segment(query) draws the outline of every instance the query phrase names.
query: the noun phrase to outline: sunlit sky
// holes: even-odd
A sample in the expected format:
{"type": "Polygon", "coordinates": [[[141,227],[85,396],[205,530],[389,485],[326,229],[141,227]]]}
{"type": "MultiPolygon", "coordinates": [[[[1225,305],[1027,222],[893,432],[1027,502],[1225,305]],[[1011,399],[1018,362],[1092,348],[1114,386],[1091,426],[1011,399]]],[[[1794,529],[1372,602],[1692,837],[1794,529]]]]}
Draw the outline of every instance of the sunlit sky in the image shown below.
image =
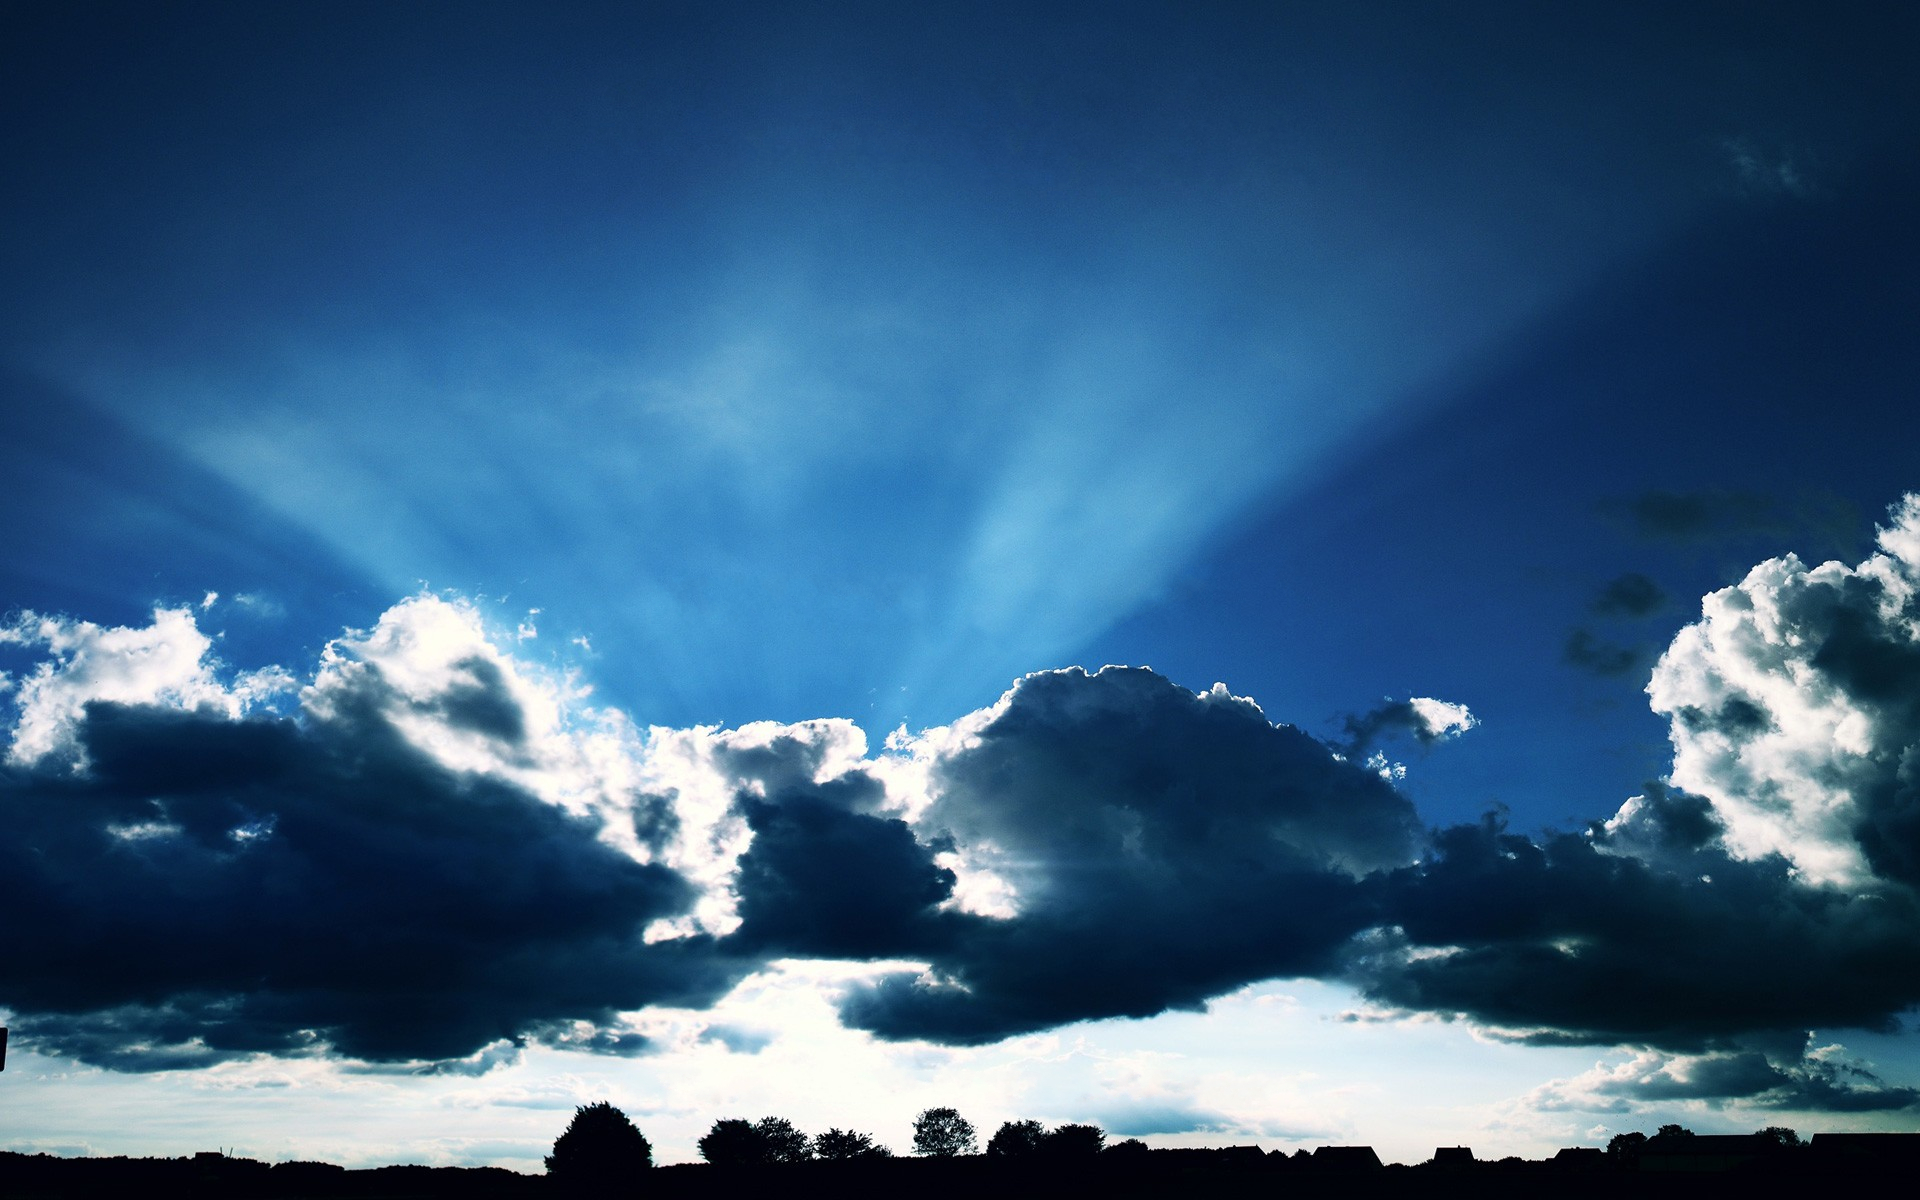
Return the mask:
{"type": "Polygon", "coordinates": [[[675,1162],[717,1118],[784,1115],[809,1132],[853,1126],[903,1151],[919,1108],[956,1106],[986,1135],[1003,1120],[1088,1121],[1156,1145],[1369,1143],[1404,1162],[1447,1144],[1535,1156],[1676,1120],[1698,1130],[1913,1128],[1920,1112],[1920,836],[1910,777],[1920,754],[1920,241],[1920,16],[1890,4],[53,4],[0,5],[0,522],[0,914],[0,1004],[14,1037],[0,1089],[0,1147],[499,1165],[534,1171],[575,1105],[610,1098],[675,1162]]]}

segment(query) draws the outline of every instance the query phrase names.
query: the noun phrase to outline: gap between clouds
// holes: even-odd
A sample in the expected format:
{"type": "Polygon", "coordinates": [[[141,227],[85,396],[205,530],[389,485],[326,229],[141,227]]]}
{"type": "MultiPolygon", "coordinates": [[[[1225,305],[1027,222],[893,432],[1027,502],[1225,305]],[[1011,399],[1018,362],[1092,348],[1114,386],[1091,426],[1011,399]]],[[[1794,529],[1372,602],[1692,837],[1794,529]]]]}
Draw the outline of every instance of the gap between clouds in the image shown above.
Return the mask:
{"type": "Polygon", "coordinates": [[[1580,1085],[1603,1098],[1737,1076],[1748,1095],[1840,1110],[1908,1107],[1917,1099],[1809,1049],[1808,1027],[1885,1027],[1920,999],[1920,791],[1920,498],[1905,498],[1859,565],[1772,559],[1713,596],[1661,657],[1647,690],[1676,748],[1672,774],[1581,832],[1523,836],[1492,815],[1477,824],[1425,829],[1380,746],[1394,735],[1425,745],[1471,728],[1464,706],[1415,697],[1351,719],[1338,749],[1280,723],[1221,685],[1195,694],[1141,667],[1026,675],[992,706],[934,730],[895,732],[876,753],[851,721],[643,730],[566,674],[528,662],[465,601],[420,594],[329,644],[303,683],[287,670],[230,671],[190,609],[160,609],[145,629],[26,614],[0,626],[0,642],[31,665],[7,684],[9,750],[0,770],[0,900],[23,919],[0,994],[24,1046],[122,1070],[173,1069],[256,1055],[338,1055],[376,1070],[483,1070],[530,1041],[624,1055],[650,1049],[629,1015],[656,1004],[701,1008],[775,958],[887,963],[840,991],[842,1020],[882,1037],[974,1045],[1079,1020],[1193,1009],[1252,980],[1308,976],[1354,983],[1377,1005],[1470,1020],[1499,1038],[1644,1047],[1641,1074],[1580,1085]]]}

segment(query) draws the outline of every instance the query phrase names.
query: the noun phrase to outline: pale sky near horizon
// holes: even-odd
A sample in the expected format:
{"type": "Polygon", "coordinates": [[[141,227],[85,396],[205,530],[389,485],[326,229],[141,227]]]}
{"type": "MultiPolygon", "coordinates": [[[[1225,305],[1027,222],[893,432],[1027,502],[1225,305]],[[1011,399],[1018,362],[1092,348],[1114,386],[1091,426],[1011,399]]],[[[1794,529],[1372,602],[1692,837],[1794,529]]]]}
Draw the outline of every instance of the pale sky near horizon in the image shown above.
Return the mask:
{"type": "Polygon", "coordinates": [[[914,1111],[952,1104],[976,1123],[1089,1121],[1157,1145],[1370,1143],[1403,1162],[1447,1144],[1536,1156],[1629,1129],[1914,1128],[1920,1108],[1920,803],[1919,343],[1920,17],[1874,4],[632,4],[46,4],[0,5],[0,281],[0,829],[0,1008],[14,1035],[0,1090],[0,1148],[538,1166],[575,1104],[611,1098],[676,1162],[716,1118],[785,1115],[810,1132],[854,1126],[904,1151],[914,1111]]]}

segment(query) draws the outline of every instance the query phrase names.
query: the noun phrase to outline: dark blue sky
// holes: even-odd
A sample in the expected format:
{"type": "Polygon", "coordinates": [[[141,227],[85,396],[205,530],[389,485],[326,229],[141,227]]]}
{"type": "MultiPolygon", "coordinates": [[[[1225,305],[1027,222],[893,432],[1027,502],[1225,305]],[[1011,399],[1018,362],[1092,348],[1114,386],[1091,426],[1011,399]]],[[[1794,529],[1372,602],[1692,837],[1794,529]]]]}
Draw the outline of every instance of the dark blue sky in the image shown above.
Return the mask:
{"type": "Polygon", "coordinates": [[[1538,799],[1540,820],[1571,818],[1663,766],[1631,673],[1599,683],[1566,667],[1562,648],[1595,592],[1622,571],[1648,572],[1669,600],[1647,623],[1594,632],[1648,651],[1759,552],[1832,553],[1789,520],[1741,543],[1640,544],[1604,512],[1648,491],[1763,496],[1787,513],[1852,505],[1852,546],[1905,486],[1911,416],[1913,18],[1896,7],[1532,5],[1153,6],[570,6],[11,6],[3,347],[17,420],[71,440],[85,488],[19,497],[39,518],[8,562],[17,606],[105,603],[103,618],[212,589],[280,596],[288,622],[251,633],[264,660],[317,643],[422,581],[545,610],[548,624],[592,639],[595,680],[643,719],[672,724],[847,714],[874,728],[942,722],[991,698],[1017,672],[1070,662],[1149,662],[1194,687],[1220,679],[1315,732],[1386,695],[1443,694],[1491,718],[1427,783],[1468,809],[1494,796],[1531,813],[1545,775],[1593,782],[1580,804],[1538,799]]]}
{"type": "MultiPolygon", "coordinates": [[[[1500,803],[1517,831],[1578,830],[1673,770],[1677,735],[1645,694],[1656,661],[1711,594],[1777,555],[1860,563],[1900,497],[1919,486],[1920,14],[1900,4],[191,4],[0,3],[0,608],[139,627],[156,605],[192,605],[225,667],[311,677],[332,639],[424,591],[477,603],[525,661],[568,671],[643,728],[849,717],[871,737],[947,724],[992,704],[1017,675],[1073,665],[1145,664],[1196,693],[1218,681],[1317,738],[1343,744],[1348,719],[1415,696],[1467,705],[1480,725],[1443,745],[1385,742],[1422,826],[1468,821],[1500,803]]],[[[17,684],[51,646],[19,634],[0,653],[17,684]]]]}

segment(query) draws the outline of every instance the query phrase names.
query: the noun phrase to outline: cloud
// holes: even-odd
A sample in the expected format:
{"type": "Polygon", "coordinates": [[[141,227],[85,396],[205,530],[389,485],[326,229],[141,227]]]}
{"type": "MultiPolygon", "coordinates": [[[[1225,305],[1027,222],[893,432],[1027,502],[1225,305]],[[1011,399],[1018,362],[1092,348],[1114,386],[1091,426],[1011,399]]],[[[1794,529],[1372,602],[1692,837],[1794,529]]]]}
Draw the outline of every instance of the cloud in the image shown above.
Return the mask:
{"type": "Polygon", "coordinates": [[[1766,151],[1749,138],[1727,138],[1721,146],[1740,195],[1756,198],[1808,199],[1820,195],[1820,189],[1803,155],[1788,150],[1766,151]]]}
{"type": "Polygon", "coordinates": [[[1787,523],[1776,498],[1756,493],[1720,491],[1675,492],[1654,489],[1631,498],[1623,507],[1636,532],[1648,539],[1681,542],[1699,541],[1728,535],[1771,534],[1785,532],[1787,523]]]}
{"type": "Polygon", "coordinates": [[[1539,1111],[1637,1113],[1692,1102],[1715,1108],[1731,1106],[1750,1109],[1842,1113],[1908,1110],[1920,1104],[1920,1090],[1889,1085],[1865,1065],[1849,1060],[1840,1045],[1813,1046],[1804,1034],[1786,1044],[1763,1048],[1747,1046],[1689,1056],[1642,1050],[1614,1064],[1601,1063],[1580,1076],[1543,1085],[1528,1097],[1529,1106],[1539,1111]]]}
{"type": "Polygon", "coordinates": [[[144,628],[104,627],[88,622],[24,612],[0,627],[0,643],[46,652],[47,658],[15,686],[14,701],[18,708],[7,757],[10,763],[29,766],[56,757],[76,766],[85,764],[77,733],[86,705],[96,702],[209,709],[235,717],[268,695],[287,689],[293,680],[284,671],[270,669],[238,676],[229,684],[216,679],[216,664],[208,659],[212,641],[197,628],[191,609],[154,609],[152,625],[144,628]]]}
{"type": "MultiPolygon", "coordinates": [[[[54,661],[23,694],[14,756],[0,773],[0,811],[10,835],[0,847],[0,902],[13,914],[1,1001],[16,1011],[15,1035],[38,1050],[121,1069],[174,1069],[253,1054],[331,1053],[379,1062],[453,1060],[569,1020],[610,1027],[619,1013],[653,1002],[704,1003],[737,978],[703,937],[646,945],[646,925],[688,911],[698,891],[671,867],[636,858],[633,834],[609,830],[612,810],[539,791],[566,781],[544,767],[541,740],[564,737],[546,724],[528,679],[468,645],[464,610],[424,598],[392,610],[376,634],[335,642],[295,716],[249,715],[217,674],[189,614],[161,611],[145,631],[40,621],[29,628],[54,661]]],[[[617,1031],[592,1048],[619,1051],[617,1031]]]]}
{"type": "Polygon", "coordinates": [[[1571,631],[1563,647],[1563,660],[1569,664],[1602,676],[1619,676],[1633,672],[1641,663],[1641,653],[1637,648],[1621,646],[1602,639],[1589,630],[1582,628],[1571,631]]]}
{"type": "Polygon", "coordinates": [[[1809,569],[1792,554],[1757,565],[1740,583],[1706,597],[1701,619],[1680,632],[1655,668],[1648,690],[1654,710],[1670,720],[1675,785],[1708,797],[1726,826],[1727,845],[1743,859],[1780,854],[1808,881],[1860,888],[1881,879],[1920,885],[1920,603],[1920,497],[1907,497],[1893,512],[1891,524],[1879,532],[1879,551],[1852,568],[1834,561],[1809,569]]]}
{"type": "Polygon", "coordinates": [[[1665,605],[1666,595],[1652,579],[1640,573],[1625,573],[1608,582],[1590,605],[1592,612],[1601,616],[1642,617],[1659,611],[1665,605]]]}
{"type": "Polygon", "coordinates": [[[640,1008],[708,1006],[741,978],[778,961],[865,964],[825,982],[846,1024],[888,1038],[974,1045],[1082,1020],[1195,1009],[1245,983],[1287,976],[1351,981],[1377,1011],[1467,1021],[1518,1043],[1633,1045],[1656,1057],[1583,1096],[1626,1105],[1671,1096],[1833,1109],[1901,1106],[1911,1098],[1834,1053],[1787,1042],[1809,1028],[1881,1028],[1920,999],[1920,801],[1920,498],[1907,498],[1859,565],[1772,559],[1713,596],[1661,657],[1648,691],[1675,744],[1673,772],[1582,831],[1524,835],[1500,817],[1430,831],[1365,751],[1391,735],[1430,745],[1474,725],[1466,707],[1418,696],[1348,719],[1344,745],[1327,746],[1218,685],[1196,694],[1142,667],[1036,672],[950,726],[891,735],[878,755],[846,720],[641,731],[567,674],[530,666],[471,604],[418,595],[330,643],[287,712],[257,703],[184,610],[160,610],[146,629],[107,629],[61,618],[18,618],[8,639],[42,658],[13,695],[15,753],[0,769],[0,905],[24,914],[0,989],[23,1045],[122,1069],[192,1068],[255,1054],[344,1056],[386,1069],[482,1072],[535,1043],[615,1055],[651,1051],[640,1008]]]}
{"type": "Polygon", "coordinates": [[[1498,817],[1435,832],[1432,859],[1391,874],[1382,924],[1352,962],[1353,979],[1379,1004],[1467,1017],[1507,1039],[1542,1044],[1637,1044],[1697,1052],[1736,1035],[1821,1025],[1880,1028],[1920,995],[1920,958],[1911,951],[1920,913],[1910,892],[1861,894],[1804,885],[1777,855],[1750,861],[1731,857],[1715,832],[1702,842],[1702,800],[1650,790],[1611,823],[1537,840],[1510,832],[1498,817]]]}
{"type": "Polygon", "coordinates": [[[1346,756],[1357,760],[1367,758],[1382,741],[1396,736],[1409,737],[1422,747],[1428,747],[1466,732],[1477,725],[1477,720],[1465,706],[1425,697],[1413,697],[1402,701],[1390,701],[1364,714],[1348,715],[1343,722],[1347,737],[1342,749],[1346,756]]]}
{"type": "Polygon", "coordinates": [[[1602,510],[1622,520],[1642,539],[1680,545],[1699,545],[1725,541],[1746,542],[1756,539],[1808,538],[1835,553],[1850,553],[1864,522],[1856,506],[1841,497],[1816,491],[1803,492],[1787,498],[1761,493],[1719,489],[1683,492],[1651,490],[1625,500],[1608,501],[1602,510]]]}
{"type": "Polygon", "coordinates": [[[1241,1124],[1225,1114],[1216,1111],[1179,1104],[1134,1103],[1099,1109],[1092,1114],[1093,1119],[1113,1137],[1126,1137],[1203,1132],[1226,1132],[1240,1128],[1241,1124]]]}
{"type": "Polygon", "coordinates": [[[1325,972],[1346,940],[1372,921],[1368,874],[1412,861],[1420,830],[1409,802],[1379,777],[1290,726],[1271,724],[1256,705],[1219,687],[1196,695],[1145,669],[1108,667],[1093,675],[1077,669],[1027,675],[994,706],[938,733],[928,776],[932,801],[916,825],[926,837],[952,846],[1008,884],[1015,915],[1000,919],[950,912],[943,941],[930,947],[928,974],[891,976],[849,994],[842,1011],[849,1022],[888,1037],[977,1043],[1084,1018],[1149,1015],[1174,1007],[1191,1008],[1244,982],[1275,976],[1325,972]]]}

